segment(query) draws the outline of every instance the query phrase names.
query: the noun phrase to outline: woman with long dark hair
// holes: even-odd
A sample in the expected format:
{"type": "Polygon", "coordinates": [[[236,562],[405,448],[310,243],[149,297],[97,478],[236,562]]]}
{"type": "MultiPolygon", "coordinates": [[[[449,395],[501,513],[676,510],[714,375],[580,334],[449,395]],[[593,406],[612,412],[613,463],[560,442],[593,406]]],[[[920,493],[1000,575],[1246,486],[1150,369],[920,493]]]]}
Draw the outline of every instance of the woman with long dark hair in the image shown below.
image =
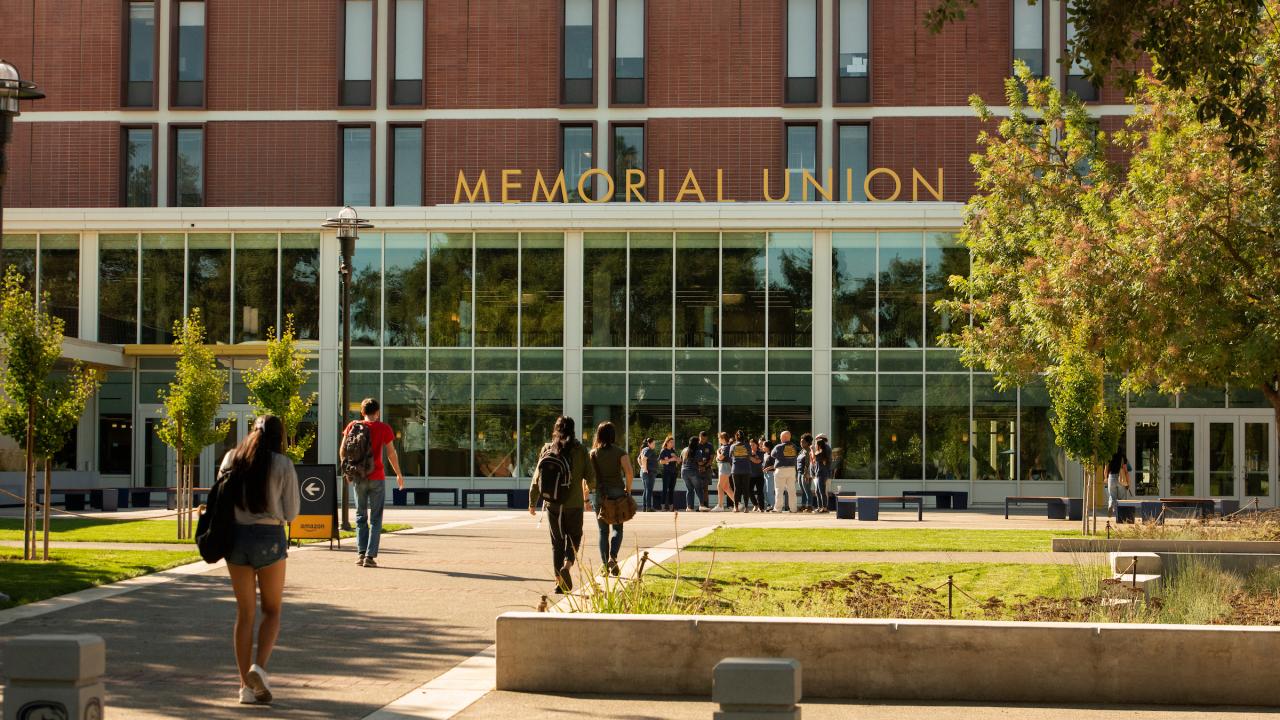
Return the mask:
{"type": "Polygon", "coordinates": [[[833,465],[833,451],[825,434],[820,434],[815,439],[812,464],[815,512],[824,513],[829,512],[829,499],[827,490],[829,481],[832,477],[833,465]]]}
{"type": "Polygon", "coordinates": [[[703,454],[705,450],[698,436],[690,436],[686,447],[681,454],[681,475],[684,482],[686,491],[685,504],[686,509],[691,512],[700,512],[699,501],[701,497],[702,481],[700,474],[700,467],[704,460],[703,454]]]}
{"type": "Polygon", "coordinates": [[[298,516],[300,502],[298,480],[291,460],[283,454],[284,426],[277,416],[265,415],[256,419],[252,431],[233,449],[226,454],[220,466],[220,474],[226,474],[229,484],[226,489],[236,498],[234,546],[225,557],[237,604],[233,640],[236,659],[241,681],[239,700],[242,704],[271,703],[272,693],[265,669],[279,634],[288,542],[284,526],[298,516]],[[257,650],[254,656],[254,627],[259,595],[262,619],[257,631],[257,650]]]}
{"type": "MultiPolygon", "coordinates": [[[[596,497],[594,503],[597,509],[604,508],[604,499],[615,499],[630,493],[634,478],[632,467],[625,451],[616,445],[616,429],[612,422],[606,421],[599,424],[595,436],[594,447],[590,453],[596,475],[596,497]]],[[[608,572],[615,576],[620,574],[617,558],[621,548],[624,527],[622,523],[611,524],[598,517],[600,558],[608,572]]]]}
{"type": "MultiPolygon", "coordinates": [[[[545,504],[553,552],[553,565],[557,580],[556,594],[562,594],[573,589],[571,570],[576,561],[582,538],[584,509],[587,493],[594,488],[595,475],[586,450],[576,436],[575,422],[572,417],[560,416],[556,420],[550,442],[542,447],[537,465],[543,466],[542,459],[552,454],[568,463],[568,487],[563,497],[557,502],[547,500],[545,504]]],[[[530,484],[529,501],[529,513],[536,514],[539,503],[546,499],[541,496],[541,466],[530,484]]]]}
{"type": "Polygon", "coordinates": [[[662,482],[659,506],[660,510],[671,511],[675,510],[674,500],[675,496],[677,475],[680,464],[680,459],[675,448],[675,441],[673,436],[669,435],[664,440],[659,455],[658,462],[661,468],[662,482]]]}
{"type": "Polygon", "coordinates": [[[734,441],[729,450],[729,455],[731,463],[731,484],[733,492],[734,512],[746,512],[750,510],[751,485],[751,475],[754,458],[743,430],[737,429],[734,436],[734,441]]]}

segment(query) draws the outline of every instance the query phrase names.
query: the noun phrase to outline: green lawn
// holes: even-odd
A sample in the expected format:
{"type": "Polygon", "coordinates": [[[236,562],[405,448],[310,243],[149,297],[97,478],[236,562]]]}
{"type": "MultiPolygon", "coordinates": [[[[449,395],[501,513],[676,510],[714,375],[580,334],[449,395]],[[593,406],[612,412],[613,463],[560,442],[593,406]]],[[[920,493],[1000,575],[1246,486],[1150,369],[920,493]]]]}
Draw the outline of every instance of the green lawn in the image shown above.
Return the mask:
{"type": "Polygon", "coordinates": [[[129,550],[119,551],[54,549],[50,551],[51,562],[26,562],[18,560],[21,554],[20,548],[0,548],[0,590],[10,597],[9,602],[0,602],[0,609],[36,601],[170,568],[199,560],[198,553],[182,551],[149,551],[129,550]]]}
{"type": "Polygon", "coordinates": [[[952,552],[975,551],[992,552],[1051,551],[1051,538],[1079,536],[1079,530],[997,530],[919,529],[886,530],[819,528],[722,528],[684,549],[691,551],[746,552],[926,551],[943,551],[952,552]]]}
{"type": "MultiPolygon", "coordinates": [[[[1036,596],[1060,597],[1077,596],[1080,590],[1094,582],[1095,570],[1068,565],[1038,565],[1007,563],[877,563],[853,565],[842,563],[794,563],[716,562],[709,582],[715,589],[716,600],[697,609],[714,614],[859,617],[880,616],[873,608],[887,606],[881,602],[888,583],[910,591],[919,601],[933,600],[945,615],[946,587],[931,593],[927,589],[945,585],[949,574],[961,591],[954,592],[954,617],[984,617],[979,603],[996,596],[1008,604],[1036,596]],[[870,575],[873,582],[859,586],[863,596],[856,611],[847,600],[848,588],[827,589],[817,585],[825,581],[839,583],[856,570],[870,575]]],[[[710,563],[685,563],[680,566],[679,597],[690,600],[706,596],[703,586],[710,563]]],[[[645,574],[645,588],[656,595],[671,597],[674,579],[670,573],[656,568],[645,574]]],[[[918,611],[897,609],[889,617],[923,617],[918,611]]]]}
{"type": "MultiPolygon", "coordinates": [[[[177,540],[176,535],[176,523],[174,519],[149,520],[63,519],[52,519],[50,541],[72,542],[179,543],[191,543],[193,540],[177,540]]],[[[0,518],[0,540],[21,541],[22,518],[0,518]]],[[[409,529],[410,525],[386,523],[383,527],[383,532],[392,532],[409,529]]],[[[342,538],[354,537],[354,532],[342,532],[342,538]]]]}

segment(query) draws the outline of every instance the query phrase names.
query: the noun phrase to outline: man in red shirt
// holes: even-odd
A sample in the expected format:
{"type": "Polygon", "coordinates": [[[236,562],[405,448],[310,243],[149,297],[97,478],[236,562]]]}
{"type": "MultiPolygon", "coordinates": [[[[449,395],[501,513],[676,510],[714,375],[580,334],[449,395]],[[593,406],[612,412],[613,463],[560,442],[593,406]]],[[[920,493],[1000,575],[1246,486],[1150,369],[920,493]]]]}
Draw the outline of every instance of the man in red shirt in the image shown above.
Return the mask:
{"type": "Polygon", "coordinates": [[[365,479],[352,483],[356,502],[357,545],[358,555],[357,564],[366,567],[377,567],[376,558],[378,551],[385,497],[385,472],[382,458],[385,447],[387,460],[396,474],[398,488],[404,489],[404,481],[393,442],[395,433],[389,425],[380,421],[380,406],[376,399],[368,398],[362,401],[361,409],[362,419],[348,424],[343,430],[343,440],[340,444],[340,459],[345,454],[346,438],[354,426],[361,423],[368,427],[370,443],[370,454],[373,461],[372,468],[365,479]]]}

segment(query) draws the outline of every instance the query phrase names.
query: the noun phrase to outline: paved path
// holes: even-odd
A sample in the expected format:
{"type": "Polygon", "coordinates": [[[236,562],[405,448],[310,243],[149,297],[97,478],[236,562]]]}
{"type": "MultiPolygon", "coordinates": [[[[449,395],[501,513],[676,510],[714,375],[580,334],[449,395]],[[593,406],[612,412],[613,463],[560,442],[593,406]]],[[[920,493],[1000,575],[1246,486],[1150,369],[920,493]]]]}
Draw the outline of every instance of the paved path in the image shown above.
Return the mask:
{"type": "Polygon", "coordinates": [[[844,552],[681,552],[681,562],[710,562],[713,558],[717,563],[740,562],[862,563],[999,563],[1075,565],[1085,562],[1105,562],[1106,556],[1102,554],[1078,555],[1070,553],[1035,552],[903,552],[889,551],[883,552],[844,552]]]}

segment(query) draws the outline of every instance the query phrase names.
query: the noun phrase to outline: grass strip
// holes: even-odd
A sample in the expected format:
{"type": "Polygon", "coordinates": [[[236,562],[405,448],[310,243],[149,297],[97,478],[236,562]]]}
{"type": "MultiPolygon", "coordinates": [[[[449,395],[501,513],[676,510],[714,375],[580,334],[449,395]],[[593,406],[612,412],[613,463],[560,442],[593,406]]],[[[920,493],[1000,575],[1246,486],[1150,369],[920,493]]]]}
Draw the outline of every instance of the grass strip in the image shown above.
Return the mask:
{"type": "Polygon", "coordinates": [[[51,549],[49,562],[20,560],[21,548],[0,548],[0,590],[9,596],[8,602],[0,602],[0,609],[33,602],[93,587],[160,571],[199,560],[199,555],[195,551],[99,550],[51,549]]]}
{"type": "Polygon", "coordinates": [[[1051,552],[1052,538],[1080,536],[1078,530],[977,530],[955,529],[900,529],[884,530],[829,528],[721,528],[684,549],[697,552],[865,552],[906,551],[973,552],[1051,552]]]}

